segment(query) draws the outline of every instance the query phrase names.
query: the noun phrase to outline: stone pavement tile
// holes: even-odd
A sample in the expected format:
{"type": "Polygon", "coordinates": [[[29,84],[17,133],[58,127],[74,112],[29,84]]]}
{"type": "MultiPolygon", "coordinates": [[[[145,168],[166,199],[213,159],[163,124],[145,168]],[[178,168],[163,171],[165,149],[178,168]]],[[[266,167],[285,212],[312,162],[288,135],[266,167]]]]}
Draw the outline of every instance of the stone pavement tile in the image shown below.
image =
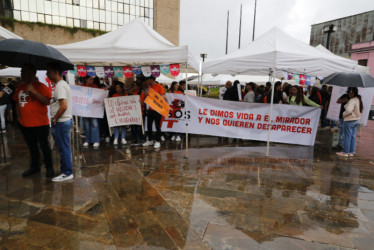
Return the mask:
{"type": "Polygon", "coordinates": [[[189,242],[185,244],[184,245],[179,247],[180,249],[187,250],[207,250],[211,249],[210,247],[201,240],[199,240],[195,241],[189,242]]]}
{"type": "Polygon", "coordinates": [[[352,248],[346,248],[332,245],[320,243],[321,242],[314,242],[316,250],[352,250],[352,248]]]}
{"type": "Polygon", "coordinates": [[[373,249],[374,245],[374,237],[373,235],[359,234],[350,234],[349,236],[351,239],[353,243],[355,248],[362,250],[371,249],[373,249]]]}
{"type": "Polygon", "coordinates": [[[258,249],[259,243],[241,230],[226,226],[212,223],[209,223],[204,236],[203,240],[213,249],[258,249]]]}
{"type": "Polygon", "coordinates": [[[6,198],[0,198],[0,214],[4,214],[21,218],[28,218],[33,216],[41,211],[44,207],[43,205],[37,204],[28,203],[23,201],[11,200],[10,200],[6,198]]]}
{"type": "Polygon", "coordinates": [[[294,250],[298,250],[302,249],[309,250],[309,249],[314,250],[315,248],[314,243],[309,241],[302,240],[293,238],[281,237],[277,237],[279,238],[275,238],[271,241],[268,241],[262,242],[259,248],[259,249],[268,250],[294,250]]]}
{"type": "Polygon", "coordinates": [[[296,237],[302,239],[309,241],[315,241],[326,244],[340,246],[338,247],[354,248],[354,245],[351,239],[348,238],[346,234],[342,233],[343,234],[337,234],[331,233],[322,228],[312,228],[305,231],[301,234],[296,237]]]}
{"type": "Polygon", "coordinates": [[[363,209],[361,209],[362,213],[364,214],[368,221],[372,222],[373,224],[374,222],[374,207],[373,210],[363,209]]]}

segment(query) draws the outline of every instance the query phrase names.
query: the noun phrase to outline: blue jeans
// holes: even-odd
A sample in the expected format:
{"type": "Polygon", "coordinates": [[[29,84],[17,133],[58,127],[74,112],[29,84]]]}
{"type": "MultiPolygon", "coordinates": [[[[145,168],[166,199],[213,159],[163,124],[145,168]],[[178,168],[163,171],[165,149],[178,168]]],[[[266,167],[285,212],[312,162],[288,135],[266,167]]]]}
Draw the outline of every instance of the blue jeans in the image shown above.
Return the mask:
{"type": "Polygon", "coordinates": [[[338,124],[339,134],[339,140],[338,145],[342,147],[344,146],[344,118],[339,118],[338,124]]]}
{"type": "Polygon", "coordinates": [[[69,120],[64,122],[57,122],[55,126],[52,126],[51,130],[53,138],[54,138],[56,146],[60,156],[60,166],[61,172],[65,174],[65,175],[69,175],[73,173],[73,168],[72,155],[70,145],[70,130],[72,126],[72,119],[69,120]]]}
{"type": "Polygon", "coordinates": [[[354,121],[345,121],[344,124],[344,147],[343,152],[346,153],[351,153],[351,154],[355,153],[356,139],[356,132],[360,124],[360,121],[358,120],[354,121]]]}
{"type": "Polygon", "coordinates": [[[124,139],[126,135],[126,127],[124,126],[120,126],[118,127],[114,127],[114,139],[118,139],[119,135],[120,130],[121,132],[121,138],[124,139]]]}
{"type": "Polygon", "coordinates": [[[100,141],[100,137],[98,119],[96,118],[84,118],[85,128],[86,137],[85,142],[92,143],[99,143],[100,141]]]}

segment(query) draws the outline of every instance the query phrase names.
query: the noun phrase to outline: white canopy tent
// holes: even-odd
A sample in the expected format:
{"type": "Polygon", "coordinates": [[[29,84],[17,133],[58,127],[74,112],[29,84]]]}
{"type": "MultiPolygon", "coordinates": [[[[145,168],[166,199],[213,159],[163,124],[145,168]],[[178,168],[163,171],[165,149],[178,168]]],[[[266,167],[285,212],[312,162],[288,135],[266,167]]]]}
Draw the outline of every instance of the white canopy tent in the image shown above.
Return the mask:
{"type": "MultiPolygon", "coordinates": [[[[269,81],[269,76],[248,75],[235,75],[237,76],[218,74],[220,75],[218,75],[207,74],[202,76],[202,85],[225,85],[227,81],[231,81],[234,82],[235,80],[239,80],[242,85],[249,82],[253,82],[260,85],[264,84],[269,81]]],[[[196,79],[192,81],[191,80],[190,84],[198,84],[200,79],[196,79]]]]}
{"type": "MultiPolygon", "coordinates": [[[[267,75],[271,74],[274,83],[274,75],[282,74],[281,71],[291,72],[290,73],[324,77],[336,72],[347,71],[354,72],[357,62],[340,57],[333,54],[327,54],[294,38],[275,26],[269,31],[245,47],[225,56],[205,62],[202,66],[202,72],[214,74],[251,75],[267,75]]],[[[270,130],[269,125],[266,156],[269,156],[270,130]]],[[[271,100],[270,111],[270,119],[269,124],[271,124],[273,107],[273,100],[271,100]]],[[[274,88],[272,88],[272,95],[274,95],[274,88]]]]}
{"type": "Polygon", "coordinates": [[[1,26],[0,27],[0,42],[1,40],[10,39],[22,39],[22,38],[15,34],[5,28],[1,26]]]}
{"type": "Polygon", "coordinates": [[[21,68],[14,68],[8,67],[10,68],[1,69],[0,72],[0,77],[20,77],[21,73],[21,68]]]}
{"type": "Polygon", "coordinates": [[[184,64],[188,63],[194,70],[198,70],[198,62],[189,51],[187,46],[175,46],[139,19],[137,18],[126,25],[106,34],[84,41],[63,45],[53,46],[68,58],[73,63],[79,65],[101,66],[148,65],[156,65],[177,63],[184,64]]]}

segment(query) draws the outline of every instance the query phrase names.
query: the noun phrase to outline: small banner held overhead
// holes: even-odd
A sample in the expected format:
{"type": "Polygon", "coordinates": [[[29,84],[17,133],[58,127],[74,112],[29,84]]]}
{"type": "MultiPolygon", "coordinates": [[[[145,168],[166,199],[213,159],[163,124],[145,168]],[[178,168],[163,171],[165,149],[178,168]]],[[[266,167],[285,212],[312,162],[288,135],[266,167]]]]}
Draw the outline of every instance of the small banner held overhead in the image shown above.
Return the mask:
{"type": "Polygon", "coordinates": [[[84,77],[87,75],[87,71],[85,66],[77,66],[77,72],[79,76],[84,77]]]}
{"type": "Polygon", "coordinates": [[[133,73],[138,76],[139,75],[143,74],[142,73],[142,71],[141,66],[137,66],[139,65],[136,66],[132,66],[133,73]]]}
{"type": "Polygon", "coordinates": [[[131,78],[133,75],[133,71],[132,67],[123,67],[123,74],[124,74],[126,78],[131,78]]]}
{"type": "Polygon", "coordinates": [[[123,71],[122,67],[118,66],[115,66],[114,68],[113,66],[114,74],[117,78],[119,78],[123,76],[123,71]]]}
{"type": "Polygon", "coordinates": [[[113,67],[111,66],[104,66],[104,71],[106,76],[110,78],[112,78],[114,76],[113,67]]]}
{"type": "Polygon", "coordinates": [[[104,67],[95,67],[96,73],[97,76],[101,78],[103,78],[105,76],[104,67]]]}
{"type": "Polygon", "coordinates": [[[91,77],[95,77],[96,76],[96,72],[95,67],[91,66],[87,66],[86,68],[87,72],[87,75],[91,77]]]}
{"type": "Polygon", "coordinates": [[[152,76],[156,78],[160,76],[160,66],[158,65],[154,65],[156,66],[151,66],[151,70],[152,76]]]}
{"type": "Polygon", "coordinates": [[[306,80],[306,76],[304,75],[300,75],[300,85],[305,85],[306,80]]]}
{"type": "Polygon", "coordinates": [[[145,77],[150,77],[152,75],[151,68],[150,66],[142,66],[141,69],[142,72],[145,77]]]}
{"type": "Polygon", "coordinates": [[[173,76],[178,76],[180,72],[180,65],[178,64],[171,64],[170,67],[170,71],[173,76]]]}
{"type": "Polygon", "coordinates": [[[160,94],[151,88],[149,88],[148,91],[148,96],[145,100],[144,102],[150,106],[154,110],[162,115],[167,118],[169,115],[169,105],[163,98],[160,94]]]}
{"type": "Polygon", "coordinates": [[[162,74],[166,75],[170,73],[170,69],[169,65],[160,65],[160,69],[162,73],[162,74]]]}

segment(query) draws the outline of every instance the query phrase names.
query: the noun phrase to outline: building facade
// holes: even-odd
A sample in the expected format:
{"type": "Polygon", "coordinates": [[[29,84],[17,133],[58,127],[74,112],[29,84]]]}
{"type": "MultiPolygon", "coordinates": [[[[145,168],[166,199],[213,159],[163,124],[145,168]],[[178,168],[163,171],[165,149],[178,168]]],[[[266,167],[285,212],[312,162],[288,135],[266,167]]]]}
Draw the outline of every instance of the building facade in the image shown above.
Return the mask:
{"type": "MultiPolygon", "coordinates": [[[[34,23],[39,23],[76,28],[83,28],[99,30],[108,32],[128,23],[134,19],[139,18],[174,44],[179,46],[179,38],[180,0],[0,0],[2,11],[0,15],[16,20],[34,23]]],[[[47,40],[42,38],[35,32],[36,37],[32,37],[32,33],[26,36],[17,31],[17,26],[14,33],[30,40],[43,41],[47,40]]],[[[22,32],[26,34],[31,32],[22,32]]],[[[77,41],[75,39],[69,41],[77,41]]]]}
{"type": "Polygon", "coordinates": [[[351,59],[354,60],[358,61],[359,66],[360,65],[369,67],[370,71],[370,75],[374,77],[374,38],[373,41],[355,44],[352,45],[351,52],[351,59]]]}
{"type": "Polygon", "coordinates": [[[350,56],[352,44],[369,42],[374,40],[374,11],[370,11],[359,14],[337,19],[325,22],[312,25],[311,32],[310,41],[310,45],[315,46],[321,44],[326,47],[329,47],[330,51],[337,55],[349,58],[350,56]],[[327,43],[328,37],[330,33],[330,40],[328,44],[327,43]]]}

